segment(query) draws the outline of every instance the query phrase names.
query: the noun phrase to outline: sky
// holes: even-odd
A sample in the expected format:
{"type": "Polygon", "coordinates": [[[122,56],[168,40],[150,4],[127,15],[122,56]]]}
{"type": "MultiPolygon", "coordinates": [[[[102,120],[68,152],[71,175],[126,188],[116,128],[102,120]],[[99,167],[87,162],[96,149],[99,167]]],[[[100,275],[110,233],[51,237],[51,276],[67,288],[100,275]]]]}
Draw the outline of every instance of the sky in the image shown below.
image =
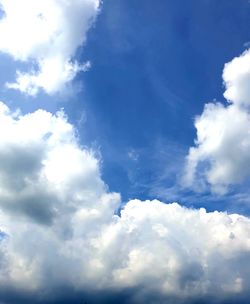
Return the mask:
{"type": "MultiPolygon", "coordinates": [[[[80,105],[88,113],[85,125],[89,141],[95,141],[100,147],[103,159],[103,175],[111,190],[121,192],[125,200],[137,197],[144,199],[156,197],[168,202],[172,200],[180,201],[184,204],[190,204],[186,198],[186,192],[183,196],[176,188],[171,196],[165,189],[173,189],[176,184],[176,175],[182,169],[178,167],[174,168],[173,163],[182,163],[195,137],[194,118],[201,113],[205,103],[215,100],[225,103],[223,92],[222,73],[224,65],[246,49],[245,45],[249,40],[248,24],[249,20],[249,6],[247,1],[223,1],[219,4],[212,1],[191,1],[187,4],[182,1],[159,1],[152,7],[151,1],[138,2],[122,1],[106,1],[94,27],[90,32],[88,42],[83,52],[84,58],[92,58],[93,67],[84,77],[86,91],[83,100],[77,101],[77,105],[70,103],[69,108],[76,120],[80,105]]],[[[200,205],[201,198],[192,193],[191,204],[200,205]]],[[[220,202],[211,209],[226,209],[221,204],[221,198],[214,198],[220,202]]]]}
{"type": "Polygon", "coordinates": [[[248,303],[250,286],[250,153],[250,5],[248,0],[133,1],[111,0],[0,0],[0,266],[0,304],[39,303],[167,303],[172,304],[191,303],[248,303]]]}

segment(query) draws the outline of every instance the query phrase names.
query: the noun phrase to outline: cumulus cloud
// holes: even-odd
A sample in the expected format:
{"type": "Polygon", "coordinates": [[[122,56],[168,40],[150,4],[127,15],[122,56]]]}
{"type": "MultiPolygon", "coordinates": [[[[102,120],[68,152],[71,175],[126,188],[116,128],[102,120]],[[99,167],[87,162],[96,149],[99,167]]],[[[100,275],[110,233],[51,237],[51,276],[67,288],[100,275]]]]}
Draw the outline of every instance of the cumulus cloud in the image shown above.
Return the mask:
{"type": "Polygon", "coordinates": [[[47,94],[53,94],[63,89],[66,84],[72,80],[79,71],[87,71],[90,67],[90,62],[80,63],[73,59],[77,48],[84,44],[86,40],[86,34],[98,13],[100,5],[100,0],[26,0],[22,1],[16,0],[0,0],[0,5],[3,15],[0,21],[0,51],[8,54],[18,61],[28,62],[31,66],[30,71],[17,71],[17,78],[15,83],[7,83],[7,87],[19,90],[24,93],[30,95],[36,95],[40,90],[44,90],[47,94]]]}
{"type": "Polygon", "coordinates": [[[223,78],[226,88],[224,95],[230,104],[225,106],[220,103],[212,104],[213,103],[206,104],[203,113],[195,119],[195,126],[197,130],[197,138],[195,141],[195,147],[190,148],[187,158],[187,164],[185,174],[183,181],[186,186],[190,186],[199,191],[206,189],[208,184],[215,193],[223,194],[227,192],[230,185],[238,184],[244,181],[250,174],[250,159],[249,155],[250,141],[250,92],[249,88],[250,78],[250,51],[246,51],[239,57],[235,58],[224,66],[223,78]]]}
{"type": "Polygon", "coordinates": [[[156,200],[150,201],[130,200],[118,215],[117,213],[120,202],[119,194],[109,192],[100,175],[100,163],[94,152],[80,145],[75,130],[61,111],[54,115],[42,110],[23,115],[19,112],[12,112],[1,102],[0,109],[0,293],[0,300],[4,303],[64,303],[83,303],[87,298],[89,303],[166,303],[188,303],[196,299],[226,299],[235,297],[248,299],[250,287],[250,219],[236,214],[229,215],[222,212],[207,213],[204,209],[194,210],[182,207],[176,203],[166,204],[156,200]]]}
{"type": "Polygon", "coordinates": [[[241,56],[235,58],[230,62],[225,65],[223,73],[223,80],[225,84],[226,88],[224,96],[228,101],[233,103],[237,105],[241,105],[250,106],[250,90],[249,86],[250,80],[250,50],[246,50],[241,56]]]}

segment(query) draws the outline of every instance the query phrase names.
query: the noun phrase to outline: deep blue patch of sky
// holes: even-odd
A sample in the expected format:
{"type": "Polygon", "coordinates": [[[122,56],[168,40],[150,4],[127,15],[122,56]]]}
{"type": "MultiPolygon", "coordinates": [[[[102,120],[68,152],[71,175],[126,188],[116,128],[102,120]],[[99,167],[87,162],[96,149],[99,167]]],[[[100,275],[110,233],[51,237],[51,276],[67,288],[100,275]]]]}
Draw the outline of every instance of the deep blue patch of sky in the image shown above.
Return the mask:
{"type": "MultiPolygon", "coordinates": [[[[250,39],[249,29],[250,23],[250,6],[247,0],[206,0],[138,1],[106,0],[94,28],[89,32],[87,44],[80,56],[84,59],[90,59],[93,63],[92,69],[80,77],[86,89],[74,102],[66,105],[74,119],[79,119],[80,108],[85,109],[87,119],[80,129],[83,137],[89,142],[95,141],[100,147],[103,159],[103,177],[112,190],[121,192],[124,200],[137,197],[142,199],[156,197],[169,201],[174,199],[184,204],[190,199],[189,204],[210,206],[211,200],[208,193],[198,196],[188,192],[177,194],[175,185],[177,176],[181,173],[184,157],[195,138],[194,117],[201,114],[205,102],[216,100],[225,102],[222,95],[224,90],[221,77],[224,64],[242,52],[250,39]],[[171,189],[175,192],[172,196],[171,189]]],[[[213,196],[212,200],[216,202],[209,209],[223,209],[228,207],[224,197],[216,200],[213,196]]]]}

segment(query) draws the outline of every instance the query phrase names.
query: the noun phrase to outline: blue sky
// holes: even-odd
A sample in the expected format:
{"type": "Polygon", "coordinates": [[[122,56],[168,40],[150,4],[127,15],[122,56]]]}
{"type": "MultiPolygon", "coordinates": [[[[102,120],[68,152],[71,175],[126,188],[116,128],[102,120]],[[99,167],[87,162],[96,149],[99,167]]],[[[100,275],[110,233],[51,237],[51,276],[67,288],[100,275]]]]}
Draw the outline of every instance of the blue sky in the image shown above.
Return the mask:
{"type": "MultiPolygon", "coordinates": [[[[179,1],[146,1],[142,2],[108,0],[103,3],[101,11],[93,27],[89,30],[87,44],[77,52],[77,59],[92,61],[92,68],[86,73],[80,73],[74,81],[74,88],[65,93],[49,97],[41,92],[38,98],[24,96],[14,91],[8,90],[2,86],[1,95],[2,100],[6,100],[11,107],[19,107],[22,100],[22,111],[28,112],[41,107],[53,112],[63,107],[72,122],[77,125],[83,143],[99,149],[102,157],[102,174],[110,189],[121,193],[124,201],[136,197],[142,199],[158,197],[166,202],[177,201],[183,204],[204,206],[211,210],[216,209],[224,210],[229,207],[224,197],[212,198],[212,206],[210,201],[212,194],[207,192],[204,196],[188,192],[183,193],[176,186],[178,177],[181,173],[186,155],[195,138],[194,118],[202,112],[205,103],[214,100],[224,102],[222,76],[224,64],[245,50],[250,39],[249,28],[250,7],[247,1],[191,1],[187,2],[179,1]]],[[[2,83],[11,78],[18,67],[26,67],[25,63],[14,63],[7,55],[1,55],[2,83]]]]}
{"type": "MultiPolygon", "coordinates": [[[[157,195],[168,203],[173,199],[185,204],[188,200],[180,193],[176,198],[153,189],[155,184],[162,189],[172,187],[176,184],[176,174],[180,173],[182,162],[195,138],[194,117],[200,114],[206,102],[216,100],[224,102],[223,93],[222,72],[224,64],[243,51],[249,39],[249,21],[250,9],[247,1],[190,1],[157,1],[153,4],[149,1],[140,2],[128,1],[106,1],[95,25],[89,33],[87,45],[79,56],[90,60],[94,63],[90,71],[79,77],[77,81],[83,80],[84,88],[76,101],[65,106],[75,120],[79,117],[79,108],[86,112],[86,123],[82,126],[86,131],[87,141],[100,147],[103,160],[103,176],[111,190],[122,192],[124,200],[136,197],[143,199],[157,195]],[[132,151],[137,155],[136,160],[130,159],[128,154],[132,151]]],[[[218,197],[218,204],[210,206],[200,197],[192,197],[192,204],[204,205],[210,209],[226,209],[222,203],[223,197],[218,197]]]]}
{"type": "Polygon", "coordinates": [[[248,303],[250,294],[250,168],[250,5],[248,0],[159,0],[155,1],[143,0],[0,0],[0,178],[0,259],[5,262],[0,264],[0,303],[7,304],[98,303],[147,304],[160,303],[177,304],[210,303],[248,303]]]}

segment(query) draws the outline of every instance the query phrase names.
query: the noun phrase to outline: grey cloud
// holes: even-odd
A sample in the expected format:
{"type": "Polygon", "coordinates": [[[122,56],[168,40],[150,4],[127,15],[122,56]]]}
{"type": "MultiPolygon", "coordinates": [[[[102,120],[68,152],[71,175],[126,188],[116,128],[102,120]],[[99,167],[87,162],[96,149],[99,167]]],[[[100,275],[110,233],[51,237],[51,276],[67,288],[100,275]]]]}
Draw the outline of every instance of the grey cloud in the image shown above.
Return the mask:
{"type": "Polygon", "coordinates": [[[149,201],[132,200],[126,203],[118,216],[115,212],[121,203],[119,194],[110,192],[101,178],[99,161],[93,152],[80,146],[74,129],[61,112],[53,115],[45,111],[38,111],[25,115],[13,115],[4,104],[0,104],[0,157],[3,161],[0,165],[0,301],[6,304],[34,303],[118,303],[229,303],[233,299],[241,299],[242,304],[249,295],[250,267],[250,219],[236,214],[229,215],[222,212],[207,212],[203,209],[190,209],[182,207],[176,203],[168,204],[155,200],[149,201]]]}

